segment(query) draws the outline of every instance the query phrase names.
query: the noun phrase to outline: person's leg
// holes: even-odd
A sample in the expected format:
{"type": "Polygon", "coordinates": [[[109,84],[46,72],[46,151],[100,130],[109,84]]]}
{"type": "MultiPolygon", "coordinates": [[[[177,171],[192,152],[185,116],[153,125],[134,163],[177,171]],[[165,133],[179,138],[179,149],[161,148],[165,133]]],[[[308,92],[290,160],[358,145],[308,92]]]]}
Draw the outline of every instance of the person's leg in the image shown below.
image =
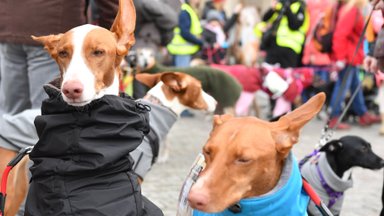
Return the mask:
{"type": "Polygon", "coordinates": [[[43,85],[48,83],[54,79],[59,77],[59,69],[56,62],[54,61],[45,49],[41,46],[24,46],[25,51],[27,55],[29,84],[30,100],[31,108],[40,108],[42,102],[47,96],[43,89],[43,85]]]}
{"type": "MultiPolygon", "coordinates": [[[[332,129],[336,124],[338,120],[338,119],[342,112],[342,105],[344,102],[346,94],[348,89],[350,89],[349,87],[351,84],[351,78],[350,71],[347,75],[347,68],[344,68],[343,70],[339,72],[338,76],[338,80],[336,82],[332,93],[330,105],[331,109],[331,113],[330,117],[331,119],[329,125],[332,129]],[[341,91],[340,88],[342,87],[342,83],[345,76],[348,76],[344,87],[341,91]]],[[[337,128],[340,129],[348,129],[349,125],[341,123],[340,123],[337,128]]]]}
{"type": "MultiPolygon", "coordinates": [[[[0,156],[1,154],[0,165],[1,173],[6,165],[15,155],[17,151],[26,147],[34,145],[38,140],[35,127],[34,128],[33,122],[36,116],[40,114],[40,109],[28,109],[15,115],[10,115],[4,114],[0,121],[1,126],[2,124],[2,135],[0,138],[0,156]]],[[[26,164],[30,161],[26,159],[22,164],[22,162],[13,169],[10,174],[7,186],[7,196],[6,215],[15,215],[18,211],[18,215],[24,215],[23,211],[24,209],[24,202],[28,188],[28,172],[26,164]]]]}
{"type": "MultiPolygon", "coordinates": [[[[360,88],[356,96],[352,102],[351,107],[354,112],[359,116],[360,116],[364,115],[367,111],[366,105],[364,99],[362,88],[360,88]]],[[[360,83],[359,75],[359,71],[358,68],[354,67],[353,67],[351,71],[351,85],[350,87],[351,93],[352,95],[359,85],[360,83]]]]}
{"type": "Polygon", "coordinates": [[[380,135],[384,135],[384,83],[381,83],[378,90],[378,99],[379,110],[381,118],[381,123],[380,132],[379,130],[380,135]]]}
{"type": "Polygon", "coordinates": [[[1,75],[0,98],[0,105],[3,112],[9,114],[15,114],[24,110],[30,107],[29,94],[28,88],[29,89],[27,69],[26,53],[23,50],[22,45],[10,44],[2,43],[4,44],[0,44],[0,51],[2,54],[1,75]]]}
{"type": "Polygon", "coordinates": [[[190,66],[191,56],[192,55],[174,55],[174,66],[177,67],[188,67],[190,66]]]}
{"type": "MultiPolygon", "coordinates": [[[[2,57],[1,70],[0,101],[0,109],[2,113],[0,117],[0,175],[1,179],[7,164],[11,161],[20,149],[12,146],[8,141],[2,137],[10,132],[3,131],[5,126],[3,115],[6,114],[16,114],[29,107],[30,107],[29,99],[28,84],[26,55],[24,53],[21,45],[9,44],[4,44],[0,44],[0,50],[2,57]]],[[[14,198],[17,196],[15,192],[16,188],[14,183],[15,176],[13,170],[10,174],[7,186],[7,203],[5,207],[6,215],[15,215],[19,207],[19,202],[14,198]]]]}
{"type": "MultiPolygon", "coordinates": [[[[22,148],[28,146],[34,145],[37,141],[37,137],[33,122],[35,118],[40,112],[41,101],[47,97],[43,90],[43,85],[58,76],[59,72],[55,62],[42,47],[18,45],[8,45],[3,44],[1,47],[5,60],[2,68],[2,72],[3,85],[1,86],[0,99],[3,103],[1,105],[5,112],[0,119],[0,158],[1,164],[5,164],[9,162],[9,158],[22,148]]],[[[28,188],[28,179],[25,165],[17,168],[13,171],[7,186],[9,191],[7,199],[7,210],[10,215],[14,215],[18,210],[26,195],[28,188]]],[[[20,211],[18,215],[23,215],[23,211],[20,211]]],[[[1,175],[3,167],[0,167],[1,175]]]]}
{"type": "MultiPolygon", "coordinates": [[[[352,105],[352,109],[359,117],[359,118],[358,122],[360,126],[368,126],[375,123],[379,123],[381,119],[380,118],[380,117],[370,113],[367,108],[365,102],[363,92],[361,88],[360,88],[356,96],[352,102],[351,107],[352,105]]],[[[355,89],[359,86],[360,82],[359,75],[359,69],[357,68],[353,68],[352,80],[351,85],[351,93],[353,93],[355,89]]]]}

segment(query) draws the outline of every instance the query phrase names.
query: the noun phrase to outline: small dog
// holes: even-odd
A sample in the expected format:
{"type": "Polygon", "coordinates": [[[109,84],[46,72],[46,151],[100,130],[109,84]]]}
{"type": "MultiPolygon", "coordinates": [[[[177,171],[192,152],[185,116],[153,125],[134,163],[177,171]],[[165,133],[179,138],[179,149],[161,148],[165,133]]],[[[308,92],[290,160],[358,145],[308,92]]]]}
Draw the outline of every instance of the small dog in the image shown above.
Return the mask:
{"type": "MultiPolygon", "coordinates": [[[[312,158],[301,167],[302,175],[313,187],[322,200],[326,203],[334,215],[339,215],[342,207],[344,191],[352,187],[351,168],[356,167],[360,167],[374,170],[384,168],[384,160],[373,152],[370,143],[358,136],[344,136],[339,139],[333,140],[329,142],[320,149],[320,153],[316,156],[312,158]]],[[[321,216],[322,215],[314,205],[312,202],[309,206],[308,211],[311,215],[321,216]]]]}
{"type": "Polygon", "coordinates": [[[302,182],[298,165],[291,152],[293,145],[298,142],[300,129],[316,115],[322,107],[325,100],[325,95],[321,93],[311,98],[308,102],[293,111],[282,117],[276,122],[267,122],[254,117],[243,117],[235,118],[229,115],[215,116],[213,128],[209,138],[203,149],[206,165],[196,182],[192,187],[188,196],[189,205],[195,209],[194,215],[210,215],[209,212],[213,215],[231,215],[230,211],[234,211],[231,206],[238,203],[236,212],[245,215],[306,215],[309,198],[302,190],[302,182]]]}
{"type": "Polygon", "coordinates": [[[188,108],[205,111],[213,113],[216,107],[216,103],[215,99],[203,91],[201,85],[200,81],[187,74],[175,72],[166,72],[155,74],[137,74],[136,79],[147,86],[151,88],[141,102],[151,107],[150,118],[150,127],[154,132],[158,142],[151,144],[151,137],[145,136],[143,143],[130,154],[135,161],[133,170],[139,175],[141,182],[145,176],[152,166],[155,161],[164,162],[168,159],[169,151],[169,146],[166,137],[169,131],[180,115],[182,111],[188,108]],[[160,157],[156,160],[158,154],[160,157]]]}
{"type": "MultiPolygon", "coordinates": [[[[234,114],[235,105],[239,97],[242,90],[241,84],[234,78],[230,75],[220,70],[204,66],[190,67],[179,68],[175,67],[167,67],[156,62],[153,52],[149,49],[144,48],[136,50],[136,58],[132,58],[138,61],[132,64],[135,66],[134,70],[137,70],[138,73],[149,73],[174,72],[180,72],[188,74],[194,77],[200,81],[202,85],[203,90],[215,98],[218,103],[216,112],[221,114],[224,113],[234,114]]],[[[128,65],[132,65],[129,61],[128,65]]]]}

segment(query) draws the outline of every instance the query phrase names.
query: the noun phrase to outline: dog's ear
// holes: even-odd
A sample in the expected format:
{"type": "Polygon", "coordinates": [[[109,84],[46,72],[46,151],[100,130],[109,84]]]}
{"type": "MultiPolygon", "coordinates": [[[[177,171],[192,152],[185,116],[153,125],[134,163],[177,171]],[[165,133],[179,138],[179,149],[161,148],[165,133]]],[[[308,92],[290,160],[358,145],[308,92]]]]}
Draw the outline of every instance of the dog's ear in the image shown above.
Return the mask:
{"type": "Polygon", "coordinates": [[[134,32],[135,28],[136,20],[136,13],[133,1],[131,0],[119,0],[119,9],[113,24],[110,31],[114,33],[117,40],[118,45],[117,52],[118,55],[122,56],[126,55],[131,47],[135,42],[134,32]]]}
{"type": "Polygon", "coordinates": [[[57,51],[56,49],[57,45],[61,38],[62,38],[63,34],[59,34],[55,35],[51,34],[53,35],[41,36],[37,37],[32,35],[32,39],[44,45],[44,48],[49,52],[52,57],[54,57],[57,55],[57,51]]]}
{"type": "Polygon", "coordinates": [[[161,81],[166,85],[171,88],[174,92],[179,92],[187,88],[187,83],[184,79],[186,76],[184,74],[175,72],[163,72],[161,75],[161,81]]]}
{"type": "Polygon", "coordinates": [[[213,127],[214,127],[218,126],[222,124],[226,121],[234,117],[232,116],[234,115],[229,114],[226,114],[222,115],[214,115],[213,120],[213,127]]]}
{"type": "Polygon", "coordinates": [[[333,140],[327,143],[322,147],[321,146],[320,151],[332,153],[338,152],[343,147],[343,143],[339,140],[333,140]]]}
{"type": "Polygon", "coordinates": [[[137,80],[148,87],[151,88],[157,84],[160,80],[161,74],[153,74],[143,73],[139,73],[135,75],[135,79],[137,80]]]}
{"type": "Polygon", "coordinates": [[[325,93],[319,93],[313,97],[307,102],[298,108],[284,116],[283,116],[276,122],[269,123],[272,125],[272,134],[274,138],[276,143],[276,150],[284,156],[287,156],[294,144],[298,142],[299,133],[301,128],[315,116],[321,109],[325,101],[325,93]]]}

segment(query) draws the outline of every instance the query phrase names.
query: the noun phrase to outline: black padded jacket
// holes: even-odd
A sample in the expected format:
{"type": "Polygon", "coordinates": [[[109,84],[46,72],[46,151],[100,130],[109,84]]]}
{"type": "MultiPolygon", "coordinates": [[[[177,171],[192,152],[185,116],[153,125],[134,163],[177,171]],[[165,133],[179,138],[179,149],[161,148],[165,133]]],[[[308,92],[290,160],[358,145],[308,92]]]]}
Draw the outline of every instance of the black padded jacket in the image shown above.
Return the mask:
{"type": "Polygon", "coordinates": [[[42,216],[70,215],[93,216],[103,215],[124,216],[162,215],[162,211],[141,195],[140,186],[137,181],[137,177],[131,170],[133,162],[128,153],[133,150],[142,142],[144,135],[149,131],[148,110],[145,106],[136,102],[129,97],[124,95],[119,96],[108,95],[96,100],[85,106],[80,108],[67,105],[63,100],[58,89],[49,85],[44,87],[49,97],[42,105],[42,115],[34,119],[39,139],[30,155],[33,165],[30,169],[32,174],[29,192],[27,198],[25,215],[42,216]]]}

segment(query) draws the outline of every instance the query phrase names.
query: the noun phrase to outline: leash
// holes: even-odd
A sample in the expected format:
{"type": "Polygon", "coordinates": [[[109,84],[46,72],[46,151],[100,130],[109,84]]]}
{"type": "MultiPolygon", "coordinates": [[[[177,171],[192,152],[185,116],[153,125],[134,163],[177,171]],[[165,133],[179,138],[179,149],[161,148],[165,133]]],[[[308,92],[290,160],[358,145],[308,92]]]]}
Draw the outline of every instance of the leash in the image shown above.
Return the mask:
{"type": "Polygon", "coordinates": [[[305,191],[313,202],[318,210],[320,211],[323,216],[333,216],[332,212],[329,210],[327,206],[323,203],[321,199],[317,194],[310,184],[303,178],[302,179],[303,187],[305,191]]]}
{"type": "MultiPolygon", "coordinates": [[[[360,81],[358,86],[353,93],[348,103],[344,108],[342,114],[341,114],[333,128],[329,128],[329,126],[330,118],[328,118],[326,125],[323,129],[324,130],[324,134],[321,138],[318,145],[319,145],[318,148],[320,148],[331,138],[333,134],[333,130],[340,124],[347,111],[348,110],[361,87],[361,83],[360,81]]],[[[366,21],[364,25],[363,30],[359,38],[358,42],[351,60],[353,63],[363,42],[365,33],[367,29],[368,25],[373,13],[374,9],[374,8],[377,3],[375,3],[372,8],[366,21]]],[[[336,98],[335,104],[339,103],[348,78],[350,75],[352,67],[351,65],[347,65],[346,71],[342,81],[342,85],[341,85],[336,98]]]]}
{"type": "MultiPolygon", "coordinates": [[[[315,147],[314,151],[303,158],[299,163],[299,168],[312,157],[318,154],[320,148],[324,146],[332,137],[335,132],[335,130],[341,122],[358,93],[362,86],[362,82],[359,82],[358,86],[354,91],[345,107],[344,108],[335,125],[331,128],[329,127],[330,121],[330,116],[331,110],[328,114],[328,119],[321,131],[321,135],[319,140],[315,147]]],[[[373,13],[375,7],[377,3],[375,3],[372,8],[366,21],[362,32],[360,36],[352,58],[352,62],[354,62],[360,47],[363,42],[365,33],[367,29],[368,25],[373,13]]],[[[346,85],[349,76],[351,72],[352,67],[351,65],[347,65],[346,71],[344,76],[335,101],[335,104],[338,104],[341,98],[341,96],[346,85]]]]}
{"type": "Polygon", "coordinates": [[[29,146],[22,149],[19,152],[7,165],[3,173],[1,181],[0,196],[0,216],[4,216],[5,212],[4,211],[5,207],[6,195],[7,182],[10,171],[27,155],[33,150],[33,146],[29,146]]]}

